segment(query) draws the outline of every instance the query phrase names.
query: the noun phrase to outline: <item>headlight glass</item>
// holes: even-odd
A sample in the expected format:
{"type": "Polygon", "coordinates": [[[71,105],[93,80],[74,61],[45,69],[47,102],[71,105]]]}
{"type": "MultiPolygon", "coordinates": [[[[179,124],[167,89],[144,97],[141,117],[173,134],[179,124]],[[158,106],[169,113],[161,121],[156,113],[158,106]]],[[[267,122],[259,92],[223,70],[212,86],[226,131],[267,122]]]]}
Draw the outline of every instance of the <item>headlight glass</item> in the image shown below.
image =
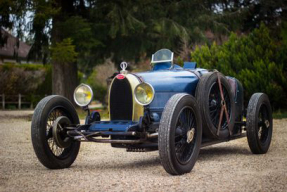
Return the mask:
{"type": "Polygon", "coordinates": [[[142,83],[138,85],[137,85],[134,92],[135,96],[135,100],[141,105],[146,105],[150,104],[153,100],[154,96],[154,90],[152,86],[150,84],[146,83],[142,83]]]}
{"type": "Polygon", "coordinates": [[[81,84],[75,89],[74,94],[74,99],[77,105],[81,106],[82,107],[87,106],[91,102],[93,97],[93,93],[91,87],[85,84],[81,84]]]}

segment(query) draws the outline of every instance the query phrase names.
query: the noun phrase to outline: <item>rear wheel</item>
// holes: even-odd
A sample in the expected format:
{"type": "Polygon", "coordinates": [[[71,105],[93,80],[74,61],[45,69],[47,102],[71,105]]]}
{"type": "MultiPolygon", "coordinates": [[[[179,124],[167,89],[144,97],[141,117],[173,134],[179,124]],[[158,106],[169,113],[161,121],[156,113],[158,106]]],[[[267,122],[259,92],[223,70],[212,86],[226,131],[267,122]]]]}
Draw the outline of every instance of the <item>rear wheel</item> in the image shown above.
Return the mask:
{"type": "Polygon", "coordinates": [[[70,101],[65,98],[61,96],[54,95],[46,97],[39,102],[34,112],[32,120],[31,133],[33,147],[36,154],[40,162],[46,167],[52,169],[68,168],[72,164],[76,158],[80,147],[80,142],[76,141],[72,141],[66,134],[65,126],[72,124],[79,124],[79,120],[76,112],[73,106],[70,101]]]}
{"type": "Polygon", "coordinates": [[[247,110],[247,120],[246,124],[248,144],[253,154],[263,154],[267,152],[269,148],[271,141],[272,136],[273,122],[271,106],[267,95],[263,93],[256,93],[254,94],[253,94],[249,102],[247,110]]]}
{"type": "Polygon", "coordinates": [[[201,119],[197,103],[194,97],[187,94],[176,94],[168,101],[163,112],[159,128],[159,153],[162,164],[164,168],[169,174],[176,175],[180,175],[191,171],[197,159],[199,152],[201,143],[202,135],[201,119]]]}

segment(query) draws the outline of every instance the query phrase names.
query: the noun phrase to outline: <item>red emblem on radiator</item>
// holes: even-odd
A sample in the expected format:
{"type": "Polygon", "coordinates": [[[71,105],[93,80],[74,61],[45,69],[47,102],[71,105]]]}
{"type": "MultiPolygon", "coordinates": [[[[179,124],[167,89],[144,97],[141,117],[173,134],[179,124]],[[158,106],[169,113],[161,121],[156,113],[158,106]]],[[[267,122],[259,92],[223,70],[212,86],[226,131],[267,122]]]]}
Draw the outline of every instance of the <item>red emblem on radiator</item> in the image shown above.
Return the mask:
{"type": "Polygon", "coordinates": [[[122,74],[120,74],[116,76],[116,78],[121,80],[125,78],[126,77],[122,74]]]}

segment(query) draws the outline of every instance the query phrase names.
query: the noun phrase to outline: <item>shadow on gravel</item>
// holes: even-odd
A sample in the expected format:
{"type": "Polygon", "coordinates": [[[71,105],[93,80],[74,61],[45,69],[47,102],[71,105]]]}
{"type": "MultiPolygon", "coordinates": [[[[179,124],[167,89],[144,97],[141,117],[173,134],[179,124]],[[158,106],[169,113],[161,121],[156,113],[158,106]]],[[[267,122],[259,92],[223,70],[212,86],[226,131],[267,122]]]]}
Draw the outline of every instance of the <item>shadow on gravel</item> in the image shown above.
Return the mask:
{"type": "Polygon", "coordinates": [[[140,160],[132,162],[133,163],[126,164],[121,167],[126,168],[127,168],[131,166],[136,167],[141,167],[145,168],[148,167],[159,166],[161,164],[160,159],[158,156],[157,158],[155,158],[144,160],[140,160]]]}
{"type": "MultiPolygon", "coordinates": [[[[158,167],[156,166],[161,166],[161,164],[159,156],[157,157],[153,157],[145,159],[126,162],[122,161],[123,162],[117,162],[116,165],[112,162],[108,162],[101,164],[94,164],[88,165],[89,169],[99,169],[99,170],[103,169],[107,170],[124,169],[131,169],[135,168],[138,170],[143,170],[147,168],[158,167]]],[[[218,147],[207,148],[201,149],[200,152],[199,156],[198,161],[207,161],[222,157],[222,156],[229,157],[233,156],[234,155],[240,155],[247,156],[252,155],[250,151],[247,149],[242,147],[238,147],[232,146],[231,147],[225,146],[216,146],[218,147]]],[[[87,168],[87,164],[77,164],[74,168],[78,169],[87,168]]]]}
{"type": "MultiPolygon", "coordinates": [[[[159,156],[155,158],[153,155],[153,157],[145,159],[138,160],[126,162],[122,161],[117,161],[117,164],[113,161],[103,162],[99,164],[92,164],[80,163],[76,165],[71,167],[74,171],[78,170],[86,169],[93,170],[95,169],[100,170],[119,170],[132,169],[136,168],[138,170],[146,170],[146,168],[150,168],[154,167],[161,166],[161,164],[159,156]]],[[[226,157],[230,157],[234,155],[240,155],[247,156],[252,155],[250,151],[248,149],[241,147],[229,146],[231,147],[225,146],[218,146],[214,147],[210,147],[201,149],[199,154],[198,161],[207,161],[211,160],[213,161],[217,158],[224,156],[226,157]]],[[[42,167],[37,169],[40,171],[40,170],[44,170],[46,169],[42,167]]],[[[33,164],[34,169],[39,166],[34,165],[33,164]]]]}
{"type": "Polygon", "coordinates": [[[224,156],[229,156],[236,155],[240,154],[246,156],[252,155],[250,151],[248,149],[240,147],[236,147],[232,146],[233,147],[223,146],[219,146],[215,147],[209,148],[204,148],[200,150],[200,152],[198,160],[202,161],[209,160],[211,156],[213,158],[224,156]]]}
{"type": "MultiPolygon", "coordinates": [[[[138,172],[144,172],[148,171],[150,175],[151,174],[150,170],[156,169],[157,167],[161,167],[161,164],[159,156],[154,156],[138,160],[126,162],[124,160],[115,162],[116,161],[111,161],[103,162],[99,164],[95,164],[77,163],[77,165],[73,165],[70,169],[66,169],[65,171],[81,171],[85,170],[94,171],[109,171],[126,170],[130,170],[134,169],[138,172]]],[[[233,147],[221,146],[211,147],[205,148],[200,150],[200,153],[197,161],[205,161],[203,162],[213,161],[218,158],[223,157],[229,158],[235,155],[239,155],[246,156],[252,155],[248,149],[242,147],[238,147],[232,146],[233,147]]],[[[32,168],[44,174],[49,174],[58,171],[61,173],[64,170],[50,170],[38,165],[33,164],[32,168]]],[[[163,169],[159,172],[153,174],[165,175],[163,169]]]]}
{"type": "MultiPolygon", "coordinates": [[[[123,170],[127,169],[131,169],[135,168],[138,170],[144,169],[152,167],[160,166],[160,161],[159,157],[156,158],[152,157],[154,158],[140,160],[136,160],[131,162],[123,162],[125,161],[114,163],[110,162],[105,164],[92,164],[88,166],[90,170],[91,169],[97,169],[102,170],[100,169],[108,170],[123,169],[123,170]]],[[[74,167],[78,169],[84,168],[87,168],[87,164],[78,164],[74,167]]]]}

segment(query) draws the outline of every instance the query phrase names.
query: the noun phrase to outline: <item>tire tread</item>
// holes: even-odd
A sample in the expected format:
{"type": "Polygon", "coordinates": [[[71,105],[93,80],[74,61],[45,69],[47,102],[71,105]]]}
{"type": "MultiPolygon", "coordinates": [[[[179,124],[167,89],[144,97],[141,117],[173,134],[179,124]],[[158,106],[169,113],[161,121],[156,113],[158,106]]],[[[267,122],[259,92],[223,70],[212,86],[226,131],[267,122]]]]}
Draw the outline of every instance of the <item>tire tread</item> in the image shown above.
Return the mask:
{"type": "Polygon", "coordinates": [[[40,162],[46,167],[50,169],[56,169],[67,168],[73,163],[77,156],[79,150],[80,144],[79,142],[76,143],[74,148],[73,149],[73,154],[65,161],[59,161],[55,160],[55,158],[50,156],[44,143],[43,144],[43,139],[41,135],[41,128],[46,127],[46,122],[43,122],[43,117],[42,116],[45,111],[50,103],[50,102],[54,102],[56,100],[63,102],[69,106],[73,110],[69,112],[73,118],[74,123],[79,123],[79,120],[76,112],[71,102],[64,97],[57,95],[52,95],[44,98],[38,103],[34,111],[33,118],[32,116],[31,131],[31,138],[33,147],[36,155],[40,162]],[[42,124],[45,123],[45,125],[42,124]]]}

